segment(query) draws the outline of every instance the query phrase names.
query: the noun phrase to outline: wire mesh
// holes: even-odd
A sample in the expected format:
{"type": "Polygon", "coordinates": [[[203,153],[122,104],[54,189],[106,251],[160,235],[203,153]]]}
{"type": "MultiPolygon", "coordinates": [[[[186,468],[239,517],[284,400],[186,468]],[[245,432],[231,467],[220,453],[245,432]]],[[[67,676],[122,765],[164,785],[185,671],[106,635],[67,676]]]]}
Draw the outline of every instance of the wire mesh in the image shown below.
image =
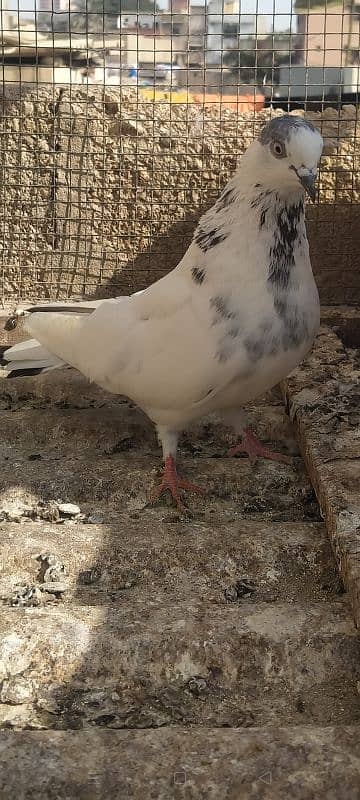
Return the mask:
{"type": "Polygon", "coordinates": [[[359,241],[359,176],[357,118],[360,51],[360,3],[309,0],[227,0],[34,0],[1,0],[1,193],[0,210],[1,296],[3,305],[28,299],[115,295],[144,287],[176,265],[187,248],[198,217],[214,201],[246,147],[271,115],[287,111],[309,115],[325,134],[326,146],[320,177],[318,203],[308,210],[308,225],[314,266],[324,303],[360,302],[360,286],[357,256],[359,241]]]}

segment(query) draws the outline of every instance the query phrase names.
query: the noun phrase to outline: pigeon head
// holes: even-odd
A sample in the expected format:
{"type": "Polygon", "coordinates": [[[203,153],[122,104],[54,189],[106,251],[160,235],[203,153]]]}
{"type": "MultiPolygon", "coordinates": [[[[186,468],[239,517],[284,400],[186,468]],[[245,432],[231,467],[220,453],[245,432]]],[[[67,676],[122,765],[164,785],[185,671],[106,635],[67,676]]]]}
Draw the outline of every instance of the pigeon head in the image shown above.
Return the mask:
{"type": "Polygon", "coordinates": [[[263,129],[255,145],[254,154],[256,158],[257,171],[262,172],[262,177],[270,185],[286,193],[294,193],[302,188],[314,202],[316,194],[316,180],[318,163],[322,154],[323,141],[319,132],[306,120],[301,117],[289,115],[273,118],[263,129]]]}

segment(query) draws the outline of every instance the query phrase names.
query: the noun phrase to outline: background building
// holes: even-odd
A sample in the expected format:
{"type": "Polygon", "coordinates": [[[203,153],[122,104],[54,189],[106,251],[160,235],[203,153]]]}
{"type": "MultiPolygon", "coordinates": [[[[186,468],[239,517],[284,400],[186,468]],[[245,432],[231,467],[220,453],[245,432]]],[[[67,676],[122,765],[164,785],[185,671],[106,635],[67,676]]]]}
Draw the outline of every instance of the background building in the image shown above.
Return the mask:
{"type": "Polygon", "coordinates": [[[328,4],[326,8],[319,5],[313,8],[304,7],[304,11],[298,6],[296,48],[296,63],[309,66],[334,67],[359,63],[360,33],[360,5],[338,3],[340,4],[328,4]]]}

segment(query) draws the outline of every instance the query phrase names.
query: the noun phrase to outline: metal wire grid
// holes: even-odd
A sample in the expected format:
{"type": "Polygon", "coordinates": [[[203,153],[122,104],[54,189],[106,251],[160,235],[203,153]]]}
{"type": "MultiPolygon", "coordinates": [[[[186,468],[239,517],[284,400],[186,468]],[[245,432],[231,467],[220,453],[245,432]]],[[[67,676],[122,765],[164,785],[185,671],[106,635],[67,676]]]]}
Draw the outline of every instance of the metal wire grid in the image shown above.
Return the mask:
{"type": "Polygon", "coordinates": [[[175,266],[187,247],[198,215],[211,204],[236,165],[236,161],[274,108],[303,109],[309,112],[330,107],[337,109],[331,121],[332,133],[338,144],[323,176],[332,175],[331,190],[324,190],[320,205],[310,212],[309,226],[313,234],[317,267],[325,296],[337,302],[343,288],[344,300],[353,300],[359,293],[353,266],[358,249],[358,216],[357,109],[351,111],[351,124],[343,126],[340,109],[346,101],[357,102],[360,43],[359,24],[360,12],[354,3],[316,5],[310,0],[298,0],[298,9],[285,1],[256,0],[244,10],[235,3],[212,0],[205,6],[173,0],[168,9],[151,6],[150,0],[129,0],[128,6],[87,0],[74,6],[66,0],[39,0],[36,9],[26,15],[21,7],[10,7],[1,6],[2,103],[1,138],[1,295],[4,304],[25,299],[111,295],[140,288],[175,266]],[[343,144],[348,140],[349,148],[344,166],[343,144]],[[326,230],[326,241],[321,241],[320,228],[326,230]],[[343,165],[347,180],[341,179],[343,165]]]}

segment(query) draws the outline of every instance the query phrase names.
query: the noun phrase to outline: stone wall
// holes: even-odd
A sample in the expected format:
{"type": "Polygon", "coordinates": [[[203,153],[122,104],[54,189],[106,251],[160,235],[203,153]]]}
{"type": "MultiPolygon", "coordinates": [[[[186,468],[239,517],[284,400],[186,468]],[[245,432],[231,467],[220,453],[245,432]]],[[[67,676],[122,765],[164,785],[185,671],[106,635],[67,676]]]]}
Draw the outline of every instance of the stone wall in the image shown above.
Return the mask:
{"type": "MultiPolygon", "coordinates": [[[[122,91],[93,87],[70,90],[37,87],[27,91],[8,90],[1,103],[1,189],[0,218],[1,280],[3,300],[10,303],[19,299],[76,297],[82,295],[106,296],[142,288],[175,266],[189,243],[197,218],[214,200],[236,165],[236,161],[271,114],[266,109],[255,116],[218,108],[140,102],[134,90],[122,91]]],[[[327,138],[320,182],[319,205],[308,208],[308,224],[314,267],[324,303],[360,303],[360,271],[357,266],[360,237],[360,176],[355,108],[349,105],[339,114],[331,109],[312,116],[327,138]]]]}

